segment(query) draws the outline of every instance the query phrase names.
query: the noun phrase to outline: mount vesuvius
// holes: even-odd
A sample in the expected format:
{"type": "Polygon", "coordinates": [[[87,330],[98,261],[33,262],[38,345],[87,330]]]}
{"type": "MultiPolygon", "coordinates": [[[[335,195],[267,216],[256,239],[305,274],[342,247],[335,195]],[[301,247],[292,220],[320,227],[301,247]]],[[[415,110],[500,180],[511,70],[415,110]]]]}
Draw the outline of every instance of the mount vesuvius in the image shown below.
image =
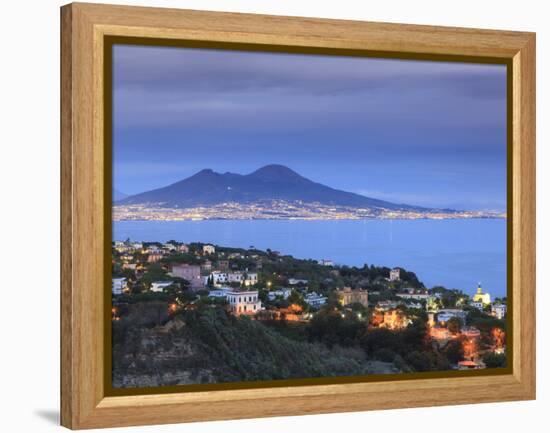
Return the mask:
{"type": "Polygon", "coordinates": [[[267,165],[249,174],[244,175],[227,172],[222,174],[209,169],[205,169],[185,179],[170,185],[131,196],[125,198],[116,202],[117,205],[154,205],[167,208],[187,208],[215,206],[224,203],[252,204],[273,201],[282,201],[294,203],[315,203],[331,206],[341,206],[355,208],[366,208],[409,211],[429,211],[429,209],[405,204],[397,204],[331,188],[322,184],[314,182],[304,177],[287,167],[280,165],[267,165]]]}

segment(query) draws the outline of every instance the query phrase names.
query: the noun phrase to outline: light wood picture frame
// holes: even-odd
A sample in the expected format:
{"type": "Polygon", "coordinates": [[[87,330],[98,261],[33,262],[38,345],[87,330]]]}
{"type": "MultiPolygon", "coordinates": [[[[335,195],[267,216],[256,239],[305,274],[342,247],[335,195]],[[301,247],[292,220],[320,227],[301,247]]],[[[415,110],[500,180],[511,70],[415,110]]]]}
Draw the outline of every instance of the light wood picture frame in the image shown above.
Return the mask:
{"type": "Polygon", "coordinates": [[[76,3],[61,7],[61,418],[62,426],[75,429],[371,410],[535,399],[535,33],[242,14],[76,3]],[[349,381],[263,387],[250,387],[123,395],[113,395],[105,384],[110,376],[106,361],[105,334],[110,318],[104,287],[110,271],[106,265],[106,251],[110,251],[110,209],[111,187],[109,170],[111,157],[104,149],[110,133],[104,119],[112,113],[104,82],[108,41],[114,38],[134,38],[162,41],[168,45],[184,41],[189,45],[216,44],[222,46],[284,52],[342,53],[393,58],[443,59],[448,58],[507,64],[508,68],[508,181],[508,279],[511,362],[504,374],[482,374],[447,377],[383,378],[371,381],[349,381]]]}

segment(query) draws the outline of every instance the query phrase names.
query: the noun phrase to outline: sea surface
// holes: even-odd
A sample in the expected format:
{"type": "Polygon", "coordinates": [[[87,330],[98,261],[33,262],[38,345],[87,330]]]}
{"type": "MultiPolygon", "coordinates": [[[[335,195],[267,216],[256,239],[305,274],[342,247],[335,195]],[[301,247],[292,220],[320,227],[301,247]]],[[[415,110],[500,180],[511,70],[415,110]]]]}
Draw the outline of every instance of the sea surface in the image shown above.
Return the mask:
{"type": "Polygon", "coordinates": [[[455,219],[439,220],[423,219],[418,220],[235,220],[171,221],[117,221],[113,223],[113,240],[155,241],[164,242],[172,239],[183,242],[207,242],[222,246],[248,248],[252,246],[264,250],[268,248],[299,258],[329,259],[338,264],[361,266],[365,263],[391,267],[399,266],[416,273],[419,279],[428,287],[438,285],[460,289],[469,294],[473,294],[479,281],[492,296],[506,296],[506,219],[455,219]]]}

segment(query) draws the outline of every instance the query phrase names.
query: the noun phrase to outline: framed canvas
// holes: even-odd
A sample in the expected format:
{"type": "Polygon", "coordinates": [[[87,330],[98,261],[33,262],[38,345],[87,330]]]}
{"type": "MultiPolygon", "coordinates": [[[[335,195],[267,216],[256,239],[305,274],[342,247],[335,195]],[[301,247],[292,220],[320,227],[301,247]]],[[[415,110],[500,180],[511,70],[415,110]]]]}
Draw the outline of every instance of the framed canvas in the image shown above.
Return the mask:
{"type": "Polygon", "coordinates": [[[535,399],[535,35],[531,33],[75,3],[61,7],[61,424],[72,429],[535,399]]]}

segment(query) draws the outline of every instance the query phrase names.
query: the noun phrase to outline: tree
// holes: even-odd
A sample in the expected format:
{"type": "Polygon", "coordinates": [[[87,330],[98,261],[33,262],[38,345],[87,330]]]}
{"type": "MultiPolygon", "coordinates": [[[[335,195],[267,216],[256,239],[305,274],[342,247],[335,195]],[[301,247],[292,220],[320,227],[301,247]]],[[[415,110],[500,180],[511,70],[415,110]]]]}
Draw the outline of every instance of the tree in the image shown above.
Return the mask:
{"type": "Polygon", "coordinates": [[[392,362],[395,360],[396,356],[395,352],[389,349],[385,348],[380,348],[382,349],[379,349],[373,354],[374,358],[384,362],[392,362]]]}
{"type": "Polygon", "coordinates": [[[464,351],[462,343],[459,339],[455,340],[452,340],[448,342],[444,349],[444,353],[451,364],[456,364],[464,359],[464,351]]]}
{"type": "Polygon", "coordinates": [[[420,319],[415,319],[413,323],[403,330],[401,332],[403,345],[407,351],[418,350],[423,350],[425,345],[427,329],[426,326],[426,322],[420,319]]]}
{"type": "Polygon", "coordinates": [[[164,281],[169,280],[167,273],[159,263],[155,263],[148,266],[147,271],[143,275],[140,281],[141,284],[144,289],[149,289],[152,282],[157,281],[164,281]]]}
{"type": "Polygon", "coordinates": [[[446,358],[437,352],[433,351],[413,351],[408,354],[405,358],[405,360],[414,370],[419,372],[424,371],[445,370],[449,370],[449,364],[446,358]]]}
{"type": "Polygon", "coordinates": [[[360,337],[360,344],[368,356],[369,355],[373,355],[378,350],[385,348],[401,354],[403,347],[401,333],[384,328],[367,329],[360,337]]]}
{"type": "Polygon", "coordinates": [[[420,372],[424,371],[428,371],[432,369],[432,363],[429,355],[425,352],[413,351],[406,356],[405,361],[416,371],[420,372]]]}
{"type": "Polygon", "coordinates": [[[485,364],[487,368],[498,368],[505,367],[506,365],[506,355],[504,354],[499,354],[492,352],[488,352],[490,353],[486,353],[483,357],[483,361],[485,364]]]}
{"type": "Polygon", "coordinates": [[[197,294],[190,290],[186,290],[182,292],[181,297],[184,301],[189,302],[193,301],[197,298],[197,294]]]}
{"type": "Polygon", "coordinates": [[[364,322],[360,322],[355,315],[343,316],[341,312],[332,310],[321,310],[311,321],[307,330],[310,338],[319,340],[331,347],[334,345],[351,346],[355,344],[360,331],[364,329],[364,322]]]}
{"type": "Polygon", "coordinates": [[[291,304],[295,304],[299,305],[305,310],[309,307],[308,305],[304,300],[303,296],[298,292],[296,290],[292,290],[291,293],[287,299],[287,301],[291,304]]]}
{"type": "Polygon", "coordinates": [[[447,322],[447,329],[453,334],[457,334],[460,332],[462,325],[462,321],[460,318],[456,317],[451,317],[447,322]]]}

